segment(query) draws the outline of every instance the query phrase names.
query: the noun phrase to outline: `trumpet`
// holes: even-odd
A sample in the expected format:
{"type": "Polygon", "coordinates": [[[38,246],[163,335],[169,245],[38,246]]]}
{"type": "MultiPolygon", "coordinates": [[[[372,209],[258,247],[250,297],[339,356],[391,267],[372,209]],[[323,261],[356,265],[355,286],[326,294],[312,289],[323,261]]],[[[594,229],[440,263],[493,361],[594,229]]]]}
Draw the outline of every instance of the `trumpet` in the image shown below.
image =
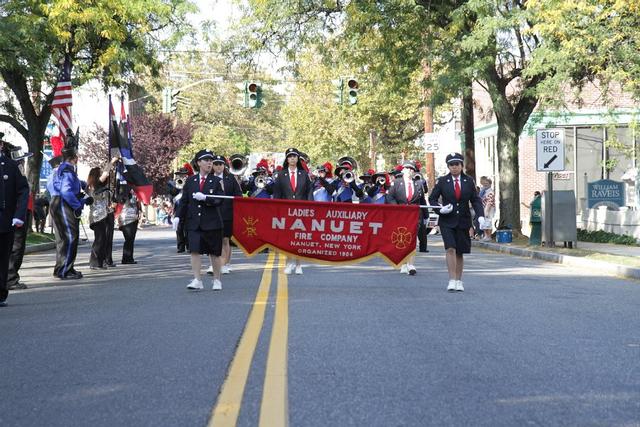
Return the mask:
{"type": "Polygon", "coordinates": [[[230,164],[229,171],[232,174],[238,176],[244,175],[245,172],[248,166],[247,160],[245,156],[241,154],[232,154],[229,159],[230,164]]]}
{"type": "Polygon", "coordinates": [[[261,189],[265,188],[268,182],[266,177],[262,175],[260,175],[255,178],[254,182],[257,188],[261,189]]]}
{"type": "Polygon", "coordinates": [[[386,184],[386,178],[384,176],[380,176],[376,179],[376,183],[378,186],[382,186],[386,184]]]}
{"type": "Polygon", "coordinates": [[[345,171],[341,176],[341,177],[344,182],[349,184],[355,180],[355,175],[350,171],[345,171]]]}
{"type": "Polygon", "coordinates": [[[424,180],[424,178],[420,173],[416,173],[413,177],[413,181],[419,181],[424,180]]]}
{"type": "Polygon", "coordinates": [[[180,190],[184,187],[185,181],[185,177],[177,177],[175,180],[175,188],[180,190]]]}

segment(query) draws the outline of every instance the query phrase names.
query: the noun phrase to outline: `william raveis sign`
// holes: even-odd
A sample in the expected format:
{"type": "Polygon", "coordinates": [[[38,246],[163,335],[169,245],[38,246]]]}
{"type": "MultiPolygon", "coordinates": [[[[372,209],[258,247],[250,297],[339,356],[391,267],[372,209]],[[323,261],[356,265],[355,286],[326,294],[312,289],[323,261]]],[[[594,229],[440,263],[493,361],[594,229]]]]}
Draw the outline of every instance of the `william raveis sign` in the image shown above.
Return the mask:
{"type": "Polygon", "coordinates": [[[587,204],[588,208],[594,208],[600,206],[607,206],[611,208],[617,209],[625,205],[625,183],[611,180],[600,180],[587,184],[587,204]]]}

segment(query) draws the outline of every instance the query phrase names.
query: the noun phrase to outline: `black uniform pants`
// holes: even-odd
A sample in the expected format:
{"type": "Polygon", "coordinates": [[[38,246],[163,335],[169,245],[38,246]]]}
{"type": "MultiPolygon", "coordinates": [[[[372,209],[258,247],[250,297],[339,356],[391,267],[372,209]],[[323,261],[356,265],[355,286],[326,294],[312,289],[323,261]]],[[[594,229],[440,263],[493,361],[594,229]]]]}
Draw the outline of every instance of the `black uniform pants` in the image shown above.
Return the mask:
{"type": "Polygon", "coordinates": [[[115,220],[114,213],[109,213],[107,216],[107,225],[106,246],[105,261],[107,265],[113,265],[112,251],[113,247],[114,229],[115,220]]]}
{"type": "Polygon", "coordinates": [[[184,250],[188,250],[188,241],[186,236],[186,232],[185,225],[183,222],[179,222],[176,231],[177,245],[177,249],[182,251],[184,250]]]}
{"type": "Polygon", "coordinates": [[[30,222],[31,212],[27,210],[27,215],[24,226],[14,229],[14,236],[11,254],[8,269],[7,284],[9,287],[17,285],[20,279],[19,270],[22,264],[25,251],[27,234],[29,229],[26,225],[30,222]]]}
{"type": "Polygon", "coordinates": [[[96,267],[100,268],[104,266],[107,250],[107,218],[105,218],[90,225],[90,227],[94,232],[94,239],[90,256],[89,265],[92,267],[96,267]]]}
{"type": "Polygon", "coordinates": [[[134,261],[133,252],[134,254],[134,249],[135,237],[137,232],[138,226],[138,221],[133,222],[120,227],[119,228],[123,235],[124,239],[123,249],[122,256],[122,263],[125,263],[134,261]]]}
{"type": "Polygon", "coordinates": [[[52,197],[51,208],[51,212],[56,240],[56,262],[54,268],[54,275],[58,277],[63,277],[74,271],[74,266],[79,240],[79,219],[75,217],[73,210],[58,196],[52,197]]]}
{"type": "Polygon", "coordinates": [[[7,275],[10,257],[13,244],[14,235],[14,231],[0,233],[0,302],[5,301],[8,295],[7,275]]]}

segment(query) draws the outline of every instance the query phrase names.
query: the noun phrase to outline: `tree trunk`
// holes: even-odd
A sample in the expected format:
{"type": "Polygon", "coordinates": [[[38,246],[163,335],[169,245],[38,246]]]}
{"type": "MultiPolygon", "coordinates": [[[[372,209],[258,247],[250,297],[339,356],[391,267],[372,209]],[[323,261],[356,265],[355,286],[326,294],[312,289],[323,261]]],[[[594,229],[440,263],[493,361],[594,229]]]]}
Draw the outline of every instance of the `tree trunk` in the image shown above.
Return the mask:
{"type": "Polygon", "coordinates": [[[516,122],[510,110],[498,112],[495,105],[494,106],[498,125],[497,138],[497,142],[499,178],[500,226],[511,227],[516,235],[521,235],[519,181],[519,165],[518,154],[519,132],[517,128],[516,122]]]}
{"type": "Polygon", "coordinates": [[[473,104],[472,81],[469,82],[469,87],[464,90],[462,100],[462,127],[464,134],[465,154],[464,152],[465,164],[465,173],[473,178],[477,183],[476,174],[475,151],[474,120],[473,111],[473,104]]]}

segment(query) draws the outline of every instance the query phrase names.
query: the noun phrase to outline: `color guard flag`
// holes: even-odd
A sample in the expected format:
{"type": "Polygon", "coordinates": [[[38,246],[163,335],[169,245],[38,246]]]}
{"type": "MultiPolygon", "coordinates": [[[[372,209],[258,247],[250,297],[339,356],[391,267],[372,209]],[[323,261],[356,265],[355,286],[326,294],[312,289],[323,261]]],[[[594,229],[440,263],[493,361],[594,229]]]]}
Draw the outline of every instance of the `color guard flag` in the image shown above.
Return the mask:
{"type": "Polygon", "coordinates": [[[63,67],[58,78],[58,82],[55,89],[51,109],[52,114],[58,122],[59,134],[63,141],[67,129],[72,129],[72,101],[71,64],[69,56],[67,55],[64,62],[63,67]]]}

